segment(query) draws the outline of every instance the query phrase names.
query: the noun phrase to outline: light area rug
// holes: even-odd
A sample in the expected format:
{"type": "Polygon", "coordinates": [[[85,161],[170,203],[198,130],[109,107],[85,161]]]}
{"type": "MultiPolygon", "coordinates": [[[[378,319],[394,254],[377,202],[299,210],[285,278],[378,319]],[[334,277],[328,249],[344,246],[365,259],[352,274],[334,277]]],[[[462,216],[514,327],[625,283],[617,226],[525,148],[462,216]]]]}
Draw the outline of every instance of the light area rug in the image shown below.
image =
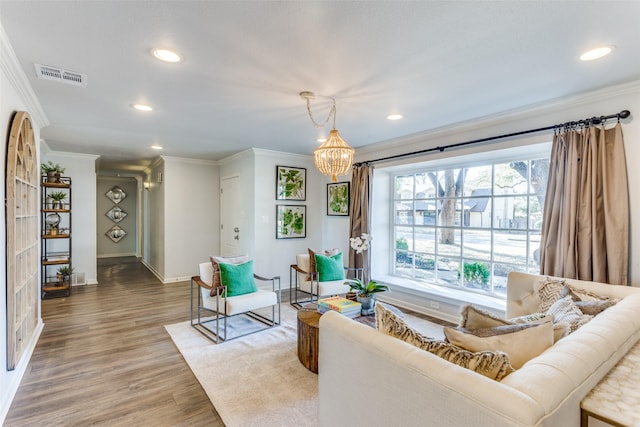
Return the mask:
{"type": "MultiPolygon", "coordinates": [[[[296,310],[283,303],[281,326],[216,345],[190,326],[189,321],[165,326],[167,331],[218,412],[227,427],[245,426],[317,426],[318,403],[317,399],[318,385],[317,375],[304,368],[297,358],[297,335],[296,310]]],[[[406,316],[406,321],[427,336],[442,338],[442,327],[422,319],[406,316]]],[[[248,327],[248,321],[244,316],[232,319],[235,331],[248,327]]]]}

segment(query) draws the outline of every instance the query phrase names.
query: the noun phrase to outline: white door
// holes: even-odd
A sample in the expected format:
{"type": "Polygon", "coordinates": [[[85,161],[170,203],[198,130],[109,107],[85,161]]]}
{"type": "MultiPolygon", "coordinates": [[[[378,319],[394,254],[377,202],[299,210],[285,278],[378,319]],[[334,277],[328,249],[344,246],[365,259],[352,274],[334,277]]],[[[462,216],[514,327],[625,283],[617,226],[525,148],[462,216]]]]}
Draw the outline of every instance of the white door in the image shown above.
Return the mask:
{"type": "Polygon", "coordinates": [[[239,186],[240,176],[234,176],[221,179],[220,197],[221,211],[221,228],[220,232],[221,238],[221,256],[229,256],[240,255],[242,252],[242,243],[244,236],[241,228],[241,221],[240,190],[239,186]]]}

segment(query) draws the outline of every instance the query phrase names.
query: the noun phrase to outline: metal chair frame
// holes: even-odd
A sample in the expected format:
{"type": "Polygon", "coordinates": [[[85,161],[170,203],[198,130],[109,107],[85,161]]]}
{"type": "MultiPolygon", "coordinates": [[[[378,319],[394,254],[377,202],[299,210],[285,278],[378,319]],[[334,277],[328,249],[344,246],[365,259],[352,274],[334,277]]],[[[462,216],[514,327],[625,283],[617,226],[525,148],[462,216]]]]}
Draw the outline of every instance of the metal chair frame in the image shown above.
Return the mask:
{"type": "Polygon", "coordinates": [[[191,277],[190,298],[191,304],[190,311],[191,326],[216,344],[229,341],[269,329],[281,325],[281,288],[280,277],[265,278],[254,274],[256,280],[272,282],[272,291],[276,292],[277,296],[277,303],[271,306],[271,319],[253,311],[248,311],[231,315],[227,315],[227,304],[226,302],[227,286],[221,286],[216,289],[201,280],[200,276],[195,276],[191,277]],[[231,337],[228,337],[227,326],[227,320],[234,317],[243,315],[260,322],[268,326],[246,333],[231,337]],[[203,306],[203,300],[200,287],[211,291],[215,291],[216,301],[216,309],[214,310],[203,306]],[[202,312],[214,313],[215,317],[207,320],[202,316],[202,312]],[[197,294],[197,302],[196,307],[194,307],[194,287],[197,294]],[[223,321],[223,335],[220,334],[220,322],[223,321]],[[215,322],[215,330],[208,327],[211,322],[215,322]],[[220,311],[222,304],[224,305],[222,314],[220,311]],[[276,319],[276,305],[277,307],[277,322],[276,319]]]}

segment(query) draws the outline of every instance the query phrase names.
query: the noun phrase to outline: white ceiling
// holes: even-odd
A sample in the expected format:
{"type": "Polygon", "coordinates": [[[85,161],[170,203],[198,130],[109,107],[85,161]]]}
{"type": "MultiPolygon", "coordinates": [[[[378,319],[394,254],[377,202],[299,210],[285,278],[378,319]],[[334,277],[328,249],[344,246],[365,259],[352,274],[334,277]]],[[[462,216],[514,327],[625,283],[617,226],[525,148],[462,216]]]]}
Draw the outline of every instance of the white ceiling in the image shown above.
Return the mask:
{"type": "MultiPolygon", "coordinates": [[[[255,1],[0,1],[0,21],[51,124],[40,133],[53,150],[97,154],[110,161],[130,162],[159,155],[149,145],[163,145],[163,155],[216,160],[251,147],[311,155],[321,130],[314,129],[298,93],[305,90],[337,98],[337,128],[348,143],[358,147],[640,78],[640,1],[593,2],[559,1],[427,1],[421,2],[255,1]],[[86,89],[35,78],[34,63],[58,67],[88,75],[86,89]],[[604,44],[616,45],[613,55],[586,64],[577,58],[585,49],[604,44]],[[180,64],[160,63],[148,53],[154,46],[179,50],[186,59],[180,64]],[[129,105],[140,102],[152,104],[156,110],[148,114],[135,111],[129,105]],[[387,121],[385,115],[398,112],[404,115],[403,121],[387,121]]],[[[326,117],[330,102],[318,97],[311,106],[319,121],[326,117]]]]}

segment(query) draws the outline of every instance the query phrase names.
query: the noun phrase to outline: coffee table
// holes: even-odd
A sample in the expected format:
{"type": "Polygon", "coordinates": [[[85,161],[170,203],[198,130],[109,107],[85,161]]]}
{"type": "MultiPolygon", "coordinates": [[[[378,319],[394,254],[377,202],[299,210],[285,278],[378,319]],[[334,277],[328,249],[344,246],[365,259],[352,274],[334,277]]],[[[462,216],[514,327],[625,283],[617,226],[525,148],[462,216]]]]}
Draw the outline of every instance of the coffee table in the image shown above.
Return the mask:
{"type": "MultiPolygon", "coordinates": [[[[297,348],[298,358],[303,365],[312,372],[318,374],[319,338],[319,321],[322,314],[318,312],[316,303],[309,303],[304,305],[298,310],[297,317],[297,348]]],[[[353,318],[353,320],[373,328],[376,328],[374,315],[360,316],[353,318]]],[[[396,308],[386,304],[385,306],[403,318],[405,316],[396,308]]]]}
{"type": "Polygon", "coordinates": [[[640,394],[637,387],[640,382],[640,342],[638,342],[581,402],[581,427],[587,427],[589,423],[589,417],[595,418],[613,426],[640,426],[640,394]]]}

